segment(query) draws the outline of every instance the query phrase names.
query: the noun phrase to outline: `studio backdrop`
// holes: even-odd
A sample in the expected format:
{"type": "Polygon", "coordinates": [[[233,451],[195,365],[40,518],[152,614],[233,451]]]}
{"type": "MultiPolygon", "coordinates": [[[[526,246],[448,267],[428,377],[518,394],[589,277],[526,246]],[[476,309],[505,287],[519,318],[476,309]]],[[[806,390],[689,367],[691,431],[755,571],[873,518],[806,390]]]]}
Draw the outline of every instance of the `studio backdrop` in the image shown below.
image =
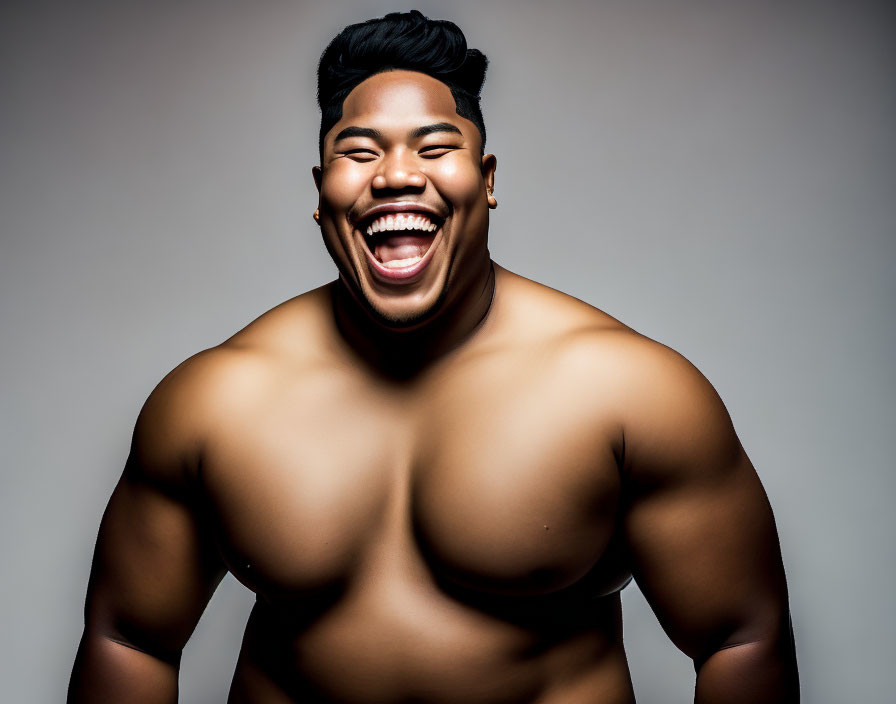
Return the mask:
{"type": "MultiPolygon", "coordinates": [[[[490,150],[498,159],[490,251],[500,265],[585,300],[685,355],[714,382],[774,506],[788,576],[804,696],[812,704],[892,702],[896,632],[894,537],[896,352],[894,264],[894,14],[889,3],[855,0],[454,2],[426,0],[416,6],[429,16],[454,20],[491,61],[482,99],[490,150]]],[[[317,163],[316,61],[327,42],[345,25],[409,6],[375,2],[119,2],[4,2],[0,14],[0,402],[2,580],[0,584],[0,674],[6,702],[62,702],[79,638],[90,559],[102,511],[121,470],[138,410],[158,380],[189,354],[217,344],[275,304],[335,278],[311,215],[317,201],[310,168],[317,163]]],[[[184,653],[182,702],[224,702],[252,596],[227,577],[184,653]]],[[[633,583],[623,593],[626,644],[639,702],[673,704],[692,699],[692,663],[669,642],[633,583]]]]}

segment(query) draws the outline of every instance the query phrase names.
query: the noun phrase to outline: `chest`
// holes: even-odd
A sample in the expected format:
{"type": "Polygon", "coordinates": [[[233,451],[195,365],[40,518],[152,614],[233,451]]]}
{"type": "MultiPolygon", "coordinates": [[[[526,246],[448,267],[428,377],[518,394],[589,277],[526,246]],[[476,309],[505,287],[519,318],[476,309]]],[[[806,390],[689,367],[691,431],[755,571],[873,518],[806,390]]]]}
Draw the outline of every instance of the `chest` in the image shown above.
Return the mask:
{"type": "Polygon", "coordinates": [[[417,565],[435,576],[471,587],[506,593],[548,593],[570,585],[593,572],[613,539],[620,488],[611,424],[602,417],[599,404],[574,384],[548,377],[515,384],[499,372],[458,379],[411,393],[353,384],[313,383],[295,385],[215,438],[207,452],[203,480],[223,554],[237,577],[261,592],[299,593],[348,582],[376,555],[390,555],[391,565],[417,565]]]}

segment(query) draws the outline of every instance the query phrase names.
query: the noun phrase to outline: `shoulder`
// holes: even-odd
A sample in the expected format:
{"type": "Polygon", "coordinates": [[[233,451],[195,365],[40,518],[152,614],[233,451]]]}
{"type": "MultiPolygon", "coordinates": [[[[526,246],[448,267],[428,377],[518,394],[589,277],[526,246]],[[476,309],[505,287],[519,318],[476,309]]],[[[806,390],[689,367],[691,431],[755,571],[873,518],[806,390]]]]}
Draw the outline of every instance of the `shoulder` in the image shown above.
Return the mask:
{"type": "Polygon", "coordinates": [[[623,436],[623,453],[625,470],[637,474],[636,478],[650,482],[686,478],[690,473],[708,477],[717,469],[728,467],[737,461],[742,451],[726,407],[713,385],[690,361],[673,349],[629,329],[583,334],[577,344],[576,356],[592,358],[591,368],[592,392],[602,395],[602,403],[616,421],[623,436]]]}
{"type": "Polygon", "coordinates": [[[619,356],[616,362],[619,383],[616,390],[626,435],[627,459],[629,463],[643,468],[675,465],[697,468],[708,462],[719,463],[723,460],[734,460],[741,450],[727,409],[717,391],[705,376],[681,354],[661,344],[642,337],[639,341],[619,346],[619,356]]]}
{"type": "Polygon", "coordinates": [[[729,414],[719,394],[707,378],[693,364],[677,351],[637,333],[609,335],[602,343],[604,367],[600,376],[601,385],[616,416],[624,438],[624,469],[633,479],[646,484],[713,481],[741,462],[743,452],[729,414]]]}
{"type": "Polygon", "coordinates": [[[216,347],[200,352],[181,363],[161,380],[146,400],[136,421],[126,473],[132,480],[141,477],[172,488],[188,484],[200,466],[203,449],[216,429],[242,399],[248,403],[259,394],[264,384],[265,372],[256,355],[224,342],[216,347]]]}
{"type": "Polygon", "coordinates": [[[641,465],[660,459],[667,462],[680,461],[691,466],[703,456],[730,456],[739,452],[740,447],[724,404],[716,391],[703,374],[680,353],[635,331],[611,316],[575,298],[510,274],[507,286],[516,296],[509,306],[515,309],[518,327],[527,329],[532,343],[546,349],[543,359],[552,361],[552,368],[563,378],[574,379],[580,394],[590,397],[600,409],[602,417],[611,419],[624,435],[626,461],[638,460],[641,465]]]}
{"type": "Polygon", "coordinates": [[[570,295],[501,269],[500,287],[496,302],[500,307],[507,338],[521,348],[537,346],[546,350],[566,367],[571,367],[583,375],[583,382],[600,383],[602,387],[613,380],[624,385],[648,369],[671,369],[682,358],[670,349],[642,335],[607,313],[570,295]]]}
{"type": "Polygon", "coordinates": [[[264,314],[221,344],[195,354],[170,371],[158,384],[146,400],[136,422],[129,464],[153,473],[160,479],[178,481],[194,473],[201,462],[203,449],[214,436],[256,415],[283,385],[285,377],[326,360],[324,336],[325,317],[320,311],[326,291],[317,289],[280,305],[264,314]]]}
{"type": "Polygon", "coordinates": [[[501,321],[499,338],[505,347],[521,350],[535,350],[567,365],[582,365],[598,368],[617,340],[640,337],[638,334],[610,315],[574,297],[496,266],[498,281],[494,306],[501,321]]]}

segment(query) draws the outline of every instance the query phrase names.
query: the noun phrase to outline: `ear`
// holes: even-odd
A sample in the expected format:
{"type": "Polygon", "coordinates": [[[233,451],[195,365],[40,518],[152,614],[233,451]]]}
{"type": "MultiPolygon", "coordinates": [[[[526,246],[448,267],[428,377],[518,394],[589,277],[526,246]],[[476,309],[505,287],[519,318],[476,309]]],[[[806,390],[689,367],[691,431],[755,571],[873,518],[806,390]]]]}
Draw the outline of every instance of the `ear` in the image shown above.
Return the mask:
{"type": "Polygon", "coordinates": [[[318,208],[315,209],[312,216],[316,223],[320,226],[320,193],[322,181],[322,169],[318,166],[314,166],[312,169],[312,175],[319,194],[318,204],[318,208]]]}
{"type": "Polygon", "coordinates": [[[487,194],[487,199],[489,208],[493,209],[497,207],[497,201],[493,194],[494,186],[494,177],[497,166],[496,157],[492,154],[484,154],[481,160],[481,172],[486,186],[487,194]]]}

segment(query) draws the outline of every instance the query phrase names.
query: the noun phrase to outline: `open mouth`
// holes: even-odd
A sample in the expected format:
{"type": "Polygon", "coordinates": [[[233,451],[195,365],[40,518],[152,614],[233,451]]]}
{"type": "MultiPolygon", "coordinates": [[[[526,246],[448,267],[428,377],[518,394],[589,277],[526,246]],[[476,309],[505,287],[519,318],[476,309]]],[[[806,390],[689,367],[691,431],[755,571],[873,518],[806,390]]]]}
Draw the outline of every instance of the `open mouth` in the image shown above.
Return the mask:
{"type": "Polygon", "coordinates": [[[428,255],[444,221],[433,214],[409,211],[411,212],[380,213],[360,224],[359,228],[364,234],[364,241],[374,270],[390,279],[403,278],[416,275],[430,261],[428,255]]]}

